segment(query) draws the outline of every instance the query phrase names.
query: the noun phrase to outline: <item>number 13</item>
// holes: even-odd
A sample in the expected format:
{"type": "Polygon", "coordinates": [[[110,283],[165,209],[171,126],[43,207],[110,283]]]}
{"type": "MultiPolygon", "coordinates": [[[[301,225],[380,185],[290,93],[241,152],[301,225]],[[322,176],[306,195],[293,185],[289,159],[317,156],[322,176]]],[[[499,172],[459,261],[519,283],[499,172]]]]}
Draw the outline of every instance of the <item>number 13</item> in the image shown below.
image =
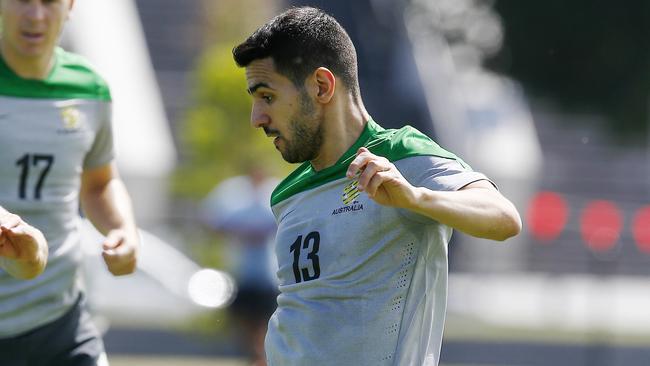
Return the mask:
{"type": "Polygon", "coordinates": [[[315,231],[310,233],[303,239],[302,235],[298,236],[294,243],[290,246],[290,250],[293,254],[293,270],[296,282],[307,281],[313,280],[319,278],[320,274],[320,269],[318,253],[320,240],[320,234],[315,231]],[[307,249],[311,248],[306,257],[311,261],[311,263],[313,270],[313,275],[310,274],[309,268],[304,267],[300,267],[299,260],[300,262],[300,253],[301,249],[307,249]]]}

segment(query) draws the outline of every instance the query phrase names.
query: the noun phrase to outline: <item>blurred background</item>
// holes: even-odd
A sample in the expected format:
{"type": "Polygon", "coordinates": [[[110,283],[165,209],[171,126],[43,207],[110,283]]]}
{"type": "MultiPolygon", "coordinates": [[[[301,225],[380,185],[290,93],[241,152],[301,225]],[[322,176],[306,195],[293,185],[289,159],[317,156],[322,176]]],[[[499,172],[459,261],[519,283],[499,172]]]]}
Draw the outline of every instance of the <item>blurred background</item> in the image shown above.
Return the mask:
{"type": "Polygon", "coordinates": [[[455,234],[450,247],[449,310],[441,361],[443,365],[532,365],[613,366],[650,364],[650,51],[650,2],[642,0],[613,1],[415,0],[344,0],[300,1],[260,0],[79,0],[63,39],[64,47],[86,55],[109,81],[113,92],[118,165],[132,196],[144,239],[141,268],[135,276],[116,279],[107,274],[90,239],[86,269],[90,302],[102,329],[112,365],[247,365],[253,339],[231,308],[227,294],[234,291],[233,277],[240,288],[267,295],[268,287],[249,290],[240,265],[248,259],[261,263],[260,279],[274,270],[267,251],[270,233],[258,202],[266,200],[268,183],[284,176],[295,167],[284,163],[264,135],[250,127],[244,73],[232,61],[231,48],[279,11],[291,5],[317,5],[335,16],[348,31],[357,48],[362,96],[373,118],[386,127],[415,126],[492,178],[518,208],[524,221],[524,233],[502,244],[455,234]],[[241,215],[260,218],[252,228],[233,224],[241,215]]]}

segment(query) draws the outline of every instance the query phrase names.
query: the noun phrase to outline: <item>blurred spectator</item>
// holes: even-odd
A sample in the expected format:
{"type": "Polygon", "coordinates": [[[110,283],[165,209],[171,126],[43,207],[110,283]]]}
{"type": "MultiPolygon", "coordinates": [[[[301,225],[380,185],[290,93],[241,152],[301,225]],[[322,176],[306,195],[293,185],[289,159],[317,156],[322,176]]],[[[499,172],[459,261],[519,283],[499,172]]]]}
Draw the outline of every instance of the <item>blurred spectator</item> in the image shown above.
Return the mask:
{"type": "Polygon", "coordinates": [[[272,191],[278,183],[277,179],[269,177],[261,166],[253,164],[247,170],[248,174],[227,179],[216,186],[202,203],[201,212],[202,221],[214,231],[226,237],[227,250],[225,254],[227,266],[237,281],[238,292],[234,301],[230,308],[232,315],[242,331],[242,343],[255,365],[265,365],[264,341],[268,320],[276,308],[277,282],[275,272],[277,265],[273,263],[272,245],[276,229],[275,220],[270,208],[270,199],[272,191]]]}

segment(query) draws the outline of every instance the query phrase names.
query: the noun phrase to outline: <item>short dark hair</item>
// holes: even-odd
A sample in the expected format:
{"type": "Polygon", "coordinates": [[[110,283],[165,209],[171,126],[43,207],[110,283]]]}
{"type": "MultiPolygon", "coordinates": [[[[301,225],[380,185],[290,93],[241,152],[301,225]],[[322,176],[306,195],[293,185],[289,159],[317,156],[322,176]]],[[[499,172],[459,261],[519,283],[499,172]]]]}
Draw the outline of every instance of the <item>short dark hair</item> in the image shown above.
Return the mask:
{"type": "Polygon", "coordinates": [[[234,61],[241,67],[246,67],[253,61],[269,57],[273,60],[277,72],[287,77],[298,87],[302,87],[307,76],[319,67],[326,67],[342,80],[343,84],[348,88],[354,97],[358,97],[359,91],[356,51],[350,37],[342,26],[331,16],[320,9],[311,7],[293,7],[277,16],[258,29],[243,42],[233,49],[234,61]]]}

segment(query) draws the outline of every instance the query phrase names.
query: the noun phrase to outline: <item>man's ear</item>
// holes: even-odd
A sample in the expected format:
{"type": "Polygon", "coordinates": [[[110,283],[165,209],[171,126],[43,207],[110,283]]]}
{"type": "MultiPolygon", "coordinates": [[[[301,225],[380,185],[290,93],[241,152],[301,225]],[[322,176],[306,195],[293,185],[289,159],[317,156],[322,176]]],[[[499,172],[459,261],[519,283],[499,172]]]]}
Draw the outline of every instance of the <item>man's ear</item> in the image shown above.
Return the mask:
{"type": "Polygon", "coordinates": [[[336,87],[336,78],[332,72],[328,69],[324,67],[320,67],[314,71],[312,81],[313,79],[317,92],[314,99],[323,104],[329,103],[329,101],[333,98],[336,87]]]}
{"type": "Polygon", "coordinates": [[[66,17],[66,20],[69,20],[71,18],[72,14],[72,10],[74,6],[75,0],[70,0],[68,7],[68,13],[66,17]]]}

